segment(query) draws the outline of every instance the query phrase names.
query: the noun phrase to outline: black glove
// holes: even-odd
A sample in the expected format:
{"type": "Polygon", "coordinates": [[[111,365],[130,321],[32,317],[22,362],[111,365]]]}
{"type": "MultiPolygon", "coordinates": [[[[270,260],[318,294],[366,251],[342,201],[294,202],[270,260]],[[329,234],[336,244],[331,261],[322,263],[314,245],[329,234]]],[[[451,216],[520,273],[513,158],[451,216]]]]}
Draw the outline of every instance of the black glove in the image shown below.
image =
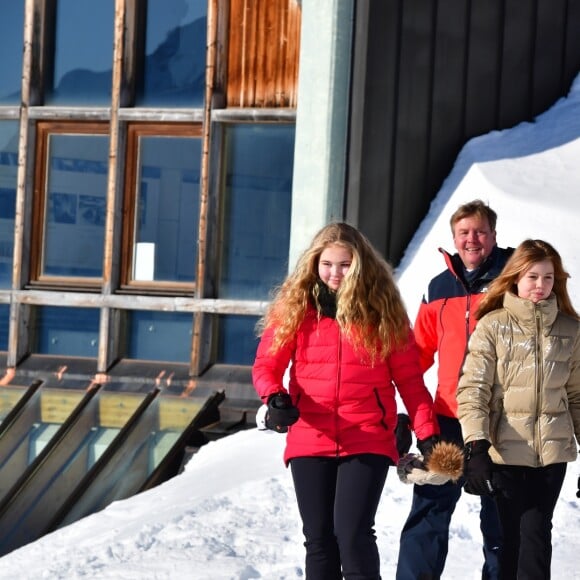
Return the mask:
{"type": "Polygon", "coordinates": [[[403,413],[399,413],[397,416],[397,424],[395,429],[396,445],[399,456],[402,457],[407,454],[411,446],[412,442],[411,424],[409,416],[403,413]]]}
{"type": "Polygon", "coordinates": [[[270,396],[267,401],[268,410],[265,423],[267,428],[282,433],[287,432],[289,426],[293,425],[299,418],[299,409],[293,405],[290,395],[286,393],[277,393],[270,396]]]}
{"type": "Polygon", "coordinates": [[[485,440],[477,440],[471,442],[466,445],[466,455],[464,475],[466,479],[465,488],[465,492],[475,495],[492,495],[496,492],[492,482],[494,465],[488,453],[491,444],[485,440]]]}
{"type": "Polygon", "coordinates": [[[580,498],[580,476],[578,479],[578,489],[576,493],[576,497],[579,498],[580,498]]]}
{"type": "Polygon", "coordinates": [[[417,440],[417,447],[422,454],[424,463],[427,463],[429,457],[432,451],[434,446],[440,441],[439,435],[435,435],[422,440],[417,440]]]}

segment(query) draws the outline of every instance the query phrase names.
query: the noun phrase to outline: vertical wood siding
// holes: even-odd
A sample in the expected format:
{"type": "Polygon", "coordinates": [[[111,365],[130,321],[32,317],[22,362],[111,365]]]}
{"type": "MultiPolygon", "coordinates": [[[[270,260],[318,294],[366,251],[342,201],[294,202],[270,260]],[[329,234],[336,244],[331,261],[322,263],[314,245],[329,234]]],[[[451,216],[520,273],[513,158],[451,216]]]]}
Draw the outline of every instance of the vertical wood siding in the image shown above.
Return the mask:
{"type": "Polygon", "coordinates": [[[227,94],[227,107],[296,107],[298,74],[298,60],[300,44],[300,9],[296,0],[231,0],[229,20],[227,94]]]}
{"type": "Polygon", "coordinates": [[[580,70],[580,0],[384,0],[373,2],[359,2],[357,17],[368,18],[368,38],[355,41],[355,50],[364,50],[365,57],[353,62],[366,62],[364,73],[354,70],[355,77],[364,81],[353,86],[352,110],[357,110],[358,133],[362,135],[360,150],[349,153],[360,158],[350,178],[353,190],[346,193],[358,197],[358,224],[390,261],[396,265],[451,168],[462,146],[472,137],[532,120],[568,93],[573,79],[580,70]]]}

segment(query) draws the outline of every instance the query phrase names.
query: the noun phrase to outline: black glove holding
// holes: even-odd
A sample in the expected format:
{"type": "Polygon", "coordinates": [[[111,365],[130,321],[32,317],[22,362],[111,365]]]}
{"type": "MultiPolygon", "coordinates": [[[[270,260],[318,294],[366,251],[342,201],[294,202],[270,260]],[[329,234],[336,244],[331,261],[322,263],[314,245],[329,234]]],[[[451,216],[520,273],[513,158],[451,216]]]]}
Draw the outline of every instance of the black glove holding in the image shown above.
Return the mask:
{"type": "Polygon", "coordinates": [[[429,457],[432,451],[434,446],[440,441],[439,435],[435,435],[422,440],[417,440],[417,447],[423,457],[423,462],[427,463],[429,457]]]}
{"type": "Polygon", "coordinates": [[[466,479],[465,488],[465,492],[475,495],[492,495],[496,492],[492,482],[494,465],[488,453],[490,446],[490,442],[485,440],[477,440],[469,443],[465,446],[466,452],[465,466],[464,475],[466,479]]]}
{"type": "Polygon", "coordinates": [[[276,431],[280,433],[284,433],[288,431],[288,427],[294,424],[299,418],[299,409],[293,405],[290,395],[286,393],[275,393],[268,398],[267,402],[268,410],[265,423],[267,428],[276,431]]]}
{"type": "Polygon", "coordinates": [[[408,453],[412,443],[411,422],[409,416],[403,413],[399,413],[397,416],[397,424],[395,430],[396,443],[399,456],[402,457],[408,453]]]}

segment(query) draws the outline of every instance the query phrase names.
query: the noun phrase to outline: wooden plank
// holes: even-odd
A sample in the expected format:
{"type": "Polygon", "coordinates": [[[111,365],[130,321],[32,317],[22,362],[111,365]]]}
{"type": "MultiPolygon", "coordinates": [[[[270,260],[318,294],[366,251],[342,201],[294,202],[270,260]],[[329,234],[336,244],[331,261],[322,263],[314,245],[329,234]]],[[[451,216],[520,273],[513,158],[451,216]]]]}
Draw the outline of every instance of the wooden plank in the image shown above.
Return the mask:
{"type": "Polygon", "coordinates": [[[434,32],[434,10],[437,4],[420,0],[406,0],[403,4],[397,115],[396,144],[396,162],[392,193],[392,205],[388,230],[389,234],[388,245],[390,254],[400,255],[406,247],[404,240],[412,236],[416,228],[418,218],[414,204],[408,202],[414,191],[425,190],[427,169],[429,127],[431,118],[434,32]]]}
{"type": "Polygon", "coordinates": [[[227,103],[228,107],[295,107],[297,96],[298,66],[300,39],[300,8],[296,0],[232,0],[230,7],[228,58],[227,103]]]}
{"type": "Polygon", "coordinates": [[[12,386],[8,388],[0,388],[0,423],[12,409],[20,399],[26,391],[27,387],[16,387],[12,386]]]}
{"type": "Polygon", "coordinates": [[[106,428],[122,428],[144,400],[143,394],[125,393],[112,393],[102,392],[99,397],[99,426],[106,428]]]}
{"type": "Polygon", "coordinates": [[[533,55],[535,32],[535,12],[536,0],[505,0],[505,6],[501,62],[500,96],[498,121],[501,128],[511,127],[523,119],[531,116],[532,101],[531,95],[533,72],[533,55]]]}
{"type": "Polygon", "coordinates": [[[41,393],[40,410],[40,422],[47,423],[60,424],[64,423],[86,394],[82,391],[47,390],[41,393]]]}
{"type": "Polygon", "coordinates": [[[497,127],[498,112],[499,72],[501,60],[502,18],[503,0],[486,0],[482,2],[471,2],[470,33],[468,49],[465,124],[465,139],[484,134],[497,127]]]}
{"type": "Polygon", "coordinates": [[[463,144],[464,130],[464,117],[467,47],[467,33],[468,5],[464,0],[440,0],[437,4],[433,70],[432,109],[431,114],[425,196],[421,196],[414,205],[417,211],[413,221],[416,228],[428,210],[431,198],[435,195],[448,175],[463,144]]]}
{"type": "Polygon", "coordinates": [[[384,0],[380,2],[371,2],[357,8],[357,14],[365,10],[367,32],[362,29],[356,40],[355,50],[364,54],[355,54],[355,58],[364,64],[365,70],[360,75],[353,87],[353,113],[356,117],[356,130],[360,132],[360,154],[357,150],[359,164],[354,172],[349,173],[350,186],[359,196],[356,208],[350,208],[347,218],[352,219],[356,215],[355,223],[359,224],[372,243],[388,258],[389,254],[388,240],[391,215],[391,198],[393,190],[393,178],[395,163],[395,138],[397,123],[397,83],[399,67],[398,59],[400,39],[400,3],[396,0],[384,0]],[[352,178],[359,181],[353,185],[352,178]]]}
{"type": "MultiPolygon", "coordinates": [[[[564,88],[564,72],[563,68],[564,60],[565,24],[567,0],[538,0],[537,19],[536,45],[534,50],[532,100],[532,115],[535,116],[542,113],[552,106],[561,95],[564,88]]],[[[580,31],[576,29],[576,34],[580,35],[580,31]]]]}
{"type": "Polygon", "coordinates": [[[160,430],[182,430],[186,428],[197,414],[206,400],[181,397],[175,397],[161,396],[159,402],[159,426],[160,430]]]}
{"type": "Polygon", "coordinates": [[[189,297],[180,297],[150,296],[130,294],[117,294],[111,295],[50,291],[23,291],[12,291],[13,305],[33,305],[79,307],[105,307],[129,310],[158,310],[166,312],[203,312],[225,314],[246,314],[259,315],[263,313],[268,305],[268,301],[258,301],[227,299],[197,299],[189,297]]]}
{"type": "Polygon", "coordinates": [[[563,69],[563,90],[567,93],[571,86],[571,84],[580,70],[580,2],[577,0],[569,0],[567,4],[567,17],[563,34],[565,38],[565,49],[563,69]]]}

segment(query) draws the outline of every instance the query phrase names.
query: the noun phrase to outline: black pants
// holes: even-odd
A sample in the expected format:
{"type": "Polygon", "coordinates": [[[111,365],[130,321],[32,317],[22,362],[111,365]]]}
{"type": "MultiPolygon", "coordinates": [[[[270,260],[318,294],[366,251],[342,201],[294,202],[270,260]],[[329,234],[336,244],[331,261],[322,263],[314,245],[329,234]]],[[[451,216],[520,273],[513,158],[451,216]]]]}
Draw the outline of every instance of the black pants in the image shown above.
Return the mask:
{"type": "Polygon", "coordinates": [[[370,454],[361,454],[342,458],[314,457],[303,457],[292,459],[290,463],[299,510],[302,520],[306,551],[306,580],[342,580],[343,576],[349,580],[380,580],[380,563],[374,528],[376,512],[385,482],[388,468],[393,463],[388,457],[370,454]]]}
{"type": "Polygon", "coordinates": [[[548,466],[535,468],[515,466],[497,466],[494,476],[499,492],[496,498],[503,533],[504,543],[500,558],[500,580],[549,580],[552,552],[551,534],[553,514],[566,473],[566,463],[559,463],[548,466]]]}

